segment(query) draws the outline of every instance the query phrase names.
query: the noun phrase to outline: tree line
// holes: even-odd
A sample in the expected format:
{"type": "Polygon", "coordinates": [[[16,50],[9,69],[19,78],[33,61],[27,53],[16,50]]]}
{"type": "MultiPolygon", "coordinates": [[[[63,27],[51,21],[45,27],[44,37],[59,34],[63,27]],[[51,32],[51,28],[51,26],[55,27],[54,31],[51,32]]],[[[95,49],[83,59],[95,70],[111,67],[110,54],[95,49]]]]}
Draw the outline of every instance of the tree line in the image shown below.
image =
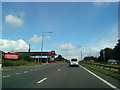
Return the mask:
{"type": "Polygon", "coordinates": [[[110,59],[112,59],[119,60],[120,62],[120,38],[117,43],[114,47],[115,48],[108,48],[108,47],[104,49],[101,49],[99,53],[101,54],[97,57],[92,56],[88,56],[84,57],[85,62],[86,61],[93,60],[99,62],[106,62],[110,59]]]}

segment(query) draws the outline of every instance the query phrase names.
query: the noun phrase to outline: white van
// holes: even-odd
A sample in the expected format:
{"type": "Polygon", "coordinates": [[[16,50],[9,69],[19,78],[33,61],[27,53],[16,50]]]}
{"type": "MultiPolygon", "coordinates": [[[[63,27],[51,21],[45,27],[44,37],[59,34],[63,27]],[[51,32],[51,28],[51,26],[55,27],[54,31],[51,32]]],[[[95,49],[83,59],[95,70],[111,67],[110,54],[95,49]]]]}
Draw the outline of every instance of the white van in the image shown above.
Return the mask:
{"type": "Polygon", "coordinates": [[[76,59],[71,59],[69,63],[70,68],[72,66],[78,66],[79,68],[79,61],[76,59]]]}

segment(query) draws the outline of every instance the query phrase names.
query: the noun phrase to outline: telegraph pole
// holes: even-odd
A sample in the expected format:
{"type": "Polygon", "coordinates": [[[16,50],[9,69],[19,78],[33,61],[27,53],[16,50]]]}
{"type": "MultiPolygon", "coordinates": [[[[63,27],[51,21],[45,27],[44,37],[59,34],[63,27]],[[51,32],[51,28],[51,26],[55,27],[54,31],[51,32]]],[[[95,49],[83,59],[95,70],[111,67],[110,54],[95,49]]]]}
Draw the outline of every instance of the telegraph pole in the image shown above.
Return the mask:
{"type": "Polygon", "coordinates": [[[82,60],[82,47],[81,49],[81,62],[82,60]]]}
{"type": "MultiPolygon", "coordinates": [[[[54,33],[52,32],[44,32],[43,31],[42,36],[41,40],[42,38],[41,45],[41,60],[42,62],[42,57],[43,47],[44,35],[44,33],[54,33]]],[[[39,64],[39,60],[38,58],[38,62],[39,64]]]]}

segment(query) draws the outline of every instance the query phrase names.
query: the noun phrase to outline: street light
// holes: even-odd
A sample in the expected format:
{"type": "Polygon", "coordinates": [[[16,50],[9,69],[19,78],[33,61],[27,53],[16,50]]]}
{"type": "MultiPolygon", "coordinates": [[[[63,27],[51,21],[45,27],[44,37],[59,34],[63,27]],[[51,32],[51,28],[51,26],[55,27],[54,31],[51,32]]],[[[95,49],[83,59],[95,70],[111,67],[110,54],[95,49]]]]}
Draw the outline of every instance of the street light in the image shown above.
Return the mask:
{"type": "MultiPolygon", "coordinates": [[[[44,32],[42,33],[42,37],[41,48],[41,60],[42,62],[42,58],[43,46],[44,34],[47,33],[54,33],[52,32],[44,32]]],[[[39,63],[39,60],[38,61],[39,63]]]]}
{"type": "Polygon", "coordinates": [[[81,62],[82,60],[82,46],[81,48],[81,62]]]}
{"type": "Polygon", "coordinates": [[[82,46],[80,45],[77,47],[81,49],[81,54],[80,52],[81,56],[81,62],[82,60],[82,55],[83,57],[82,53],[83,55],[82,46]]]}

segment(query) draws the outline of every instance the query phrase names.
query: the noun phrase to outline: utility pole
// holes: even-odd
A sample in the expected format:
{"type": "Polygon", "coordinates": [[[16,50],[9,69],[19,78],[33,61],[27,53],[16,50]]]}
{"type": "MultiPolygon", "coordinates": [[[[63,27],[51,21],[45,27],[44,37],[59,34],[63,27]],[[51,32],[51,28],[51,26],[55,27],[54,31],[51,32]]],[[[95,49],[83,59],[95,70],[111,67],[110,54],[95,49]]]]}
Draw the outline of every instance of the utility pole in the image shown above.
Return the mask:
{"type": "MultiPolygon", "coordinates": [[[[43,43],[44,35],[44,31],[42,34],[41,41],[42,39],[41,44],[41,58],[40,62],[42,62],[42,57],[43,47],[43,43]]],[[[39,59],[38,62],[39,64],[39,59]]]]}
{"type": "MultiPolygon", "coordinates": [[[[41,60],[40,60],[42,63],[42,59],[43,47],[44,35],[44,33],[54,33],[52,32],[43,32],[42,35],[41,41],[42,39],[41,44],[41,60]]],[[[39,64],[39,60],[38,58],[38,62],[39,64]]]]}
{"type": "Polygon", "coordinates": [[[82,60],[82,47],[81,49],[81,62],[82,60]]]}

